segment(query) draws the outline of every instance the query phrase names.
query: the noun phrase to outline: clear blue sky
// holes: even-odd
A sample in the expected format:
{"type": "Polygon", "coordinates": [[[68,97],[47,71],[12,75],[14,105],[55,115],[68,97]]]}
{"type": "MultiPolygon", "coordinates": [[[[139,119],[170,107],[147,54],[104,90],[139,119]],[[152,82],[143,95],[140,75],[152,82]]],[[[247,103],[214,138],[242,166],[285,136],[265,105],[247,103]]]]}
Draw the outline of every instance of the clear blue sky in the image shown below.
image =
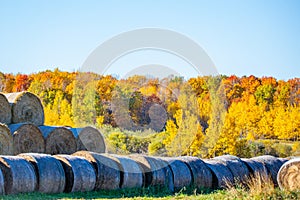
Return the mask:
{"type": "MultiPolygon", "coordinates": [[[[294,77],[300,77],[300,0],[220,0],[204,1],[198,0],[192,1],[166,0],[162,1],[130,0],[97,0],[93,1],[69,0],[35,0],[17,1],[0,0],[0,71],[16,73],[30,73],[47,69],[53,69],[57,67],[62,70],[73,71],[81,67],[86,58],[96,47],[109,38],[122,32],[145,27],[154,27],[170,29],[186,35],[201,45],[215,63],[219,73],[228,75],[235,74],[239,76],[252,74],[258,76],[273,76],[279,79],[288,79],[294,77]]],[[[119,73],[122,69],[116,69],[112,73],[119,73]]]]}

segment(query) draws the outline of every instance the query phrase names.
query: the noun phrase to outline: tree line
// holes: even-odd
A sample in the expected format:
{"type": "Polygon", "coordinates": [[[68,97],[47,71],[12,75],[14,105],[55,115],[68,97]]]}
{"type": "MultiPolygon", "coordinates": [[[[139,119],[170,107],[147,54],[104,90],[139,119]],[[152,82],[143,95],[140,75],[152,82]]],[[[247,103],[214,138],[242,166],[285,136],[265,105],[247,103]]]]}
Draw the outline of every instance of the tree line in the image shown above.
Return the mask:
{"type": "Polygon", "coordinates": [[[169,76],[163,79],[136,75],[125,79],[118,79],[110,75],[104,76],[92,73],[70,72],[64,72],[57,69],[29,74],[8,74],[0,73],[0,91],[8,93],[12,92],[29,91],[39,96],[44,106],[46,125],[82,126],[91,125],[108,130],[113,130],[105,134],[110,145],[123,152],[144,152],[154,155],[190,155],[208,157],[225,154],[230,154],[247,157],[267,149],[272,153],[272,148],[282,141],[293,144],[286,146],[283,152],[298,151],[300,135],[300,78],[294,78],[286,81],[277,79],[273,77],[238,76],[210,76],[196,77],[186,80],[182,77],[169,76]]]}

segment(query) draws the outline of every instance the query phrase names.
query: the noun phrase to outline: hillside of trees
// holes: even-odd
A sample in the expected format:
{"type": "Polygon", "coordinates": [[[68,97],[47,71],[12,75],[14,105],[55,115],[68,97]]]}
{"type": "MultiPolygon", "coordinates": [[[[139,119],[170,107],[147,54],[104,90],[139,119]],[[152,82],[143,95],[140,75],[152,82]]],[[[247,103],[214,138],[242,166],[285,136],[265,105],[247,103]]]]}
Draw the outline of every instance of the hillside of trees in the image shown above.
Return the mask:
{"type": "Polygon", "coordinates": [[[101,129],[109,145],[109,150],[116,153],[148,153],[152,155],[191,155],[203,157],[210,157],[225,154],[231,154],[243,157],[265,154],[280,156],[298,155],[300,151],[300,78],[294,78],[286,81],[277,80],[273,77],[262,77],[248,76],[238,77],[234,76],[202,77],[197,77],[186,80],[182,77],[168,77],[160,80],[143,76],[135,76],[119,80],[110,75],[104,76],[91,73],[65,72],[56,69],[32,74],[5,74],[0,72],[0,91],[6,93],[24,91],[29,91],[39,96],[44,106],[45,114],[45,124],[50,125],[79,126],[93,125],[101,129]]]}

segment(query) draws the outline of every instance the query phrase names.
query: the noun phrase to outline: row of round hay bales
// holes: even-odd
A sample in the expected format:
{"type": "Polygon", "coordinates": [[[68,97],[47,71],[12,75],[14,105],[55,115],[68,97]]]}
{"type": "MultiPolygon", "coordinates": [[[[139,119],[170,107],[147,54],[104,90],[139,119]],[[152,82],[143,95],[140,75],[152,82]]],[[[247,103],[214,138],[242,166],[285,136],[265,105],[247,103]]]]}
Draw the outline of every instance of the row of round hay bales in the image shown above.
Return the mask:
{"type": "Polygon", "coordinates": [[[33,124],[27,123],[23,123],[6,125],[0,123],[0,155],[16,155],[22,153],[27,153],[31,152],[33,153],[60,154],[71,154],[79,150],[88,150],[102,153],[106,151],[104,139],[101,133],[97,129],[90,127],[82,128],[79,133],[74,134],[71,129],[65,127],[43,126],[38,127],[33,124]]]}
{"type": "Polygon", "coordinates": [[[232,156],[222,156],[207,160],[202,160],[198,158],[186,156],[182,157],[154,157],[142,155],[131,155],[125,156],[103,153],[98,153],[87,151],[79,151],[71,155],[67,155],[61,154],[52,156],[48,154],[28,153],[19,154],[18,156],[0,156],[0,194],[10,194],[37,191],[43,193],[53,193],[70,192],[100,190],[115,190],[121,188],[139,188],[153,186],[163,187],[172,192],[179,191],[183,188],[192,186],[201,189],[206,189],[224,188],[235,185],[240,183],[245,184],[248,178],[256,172],[261,173],[265,173],[269,176],[273,176],[269,168],[272,164],[287,161],[270,156],[257,157],[250,159],[242,159],[232,156]]]}
{"type": "Polygon", "coordinates": [[[73,155],[67,155],[61,154],[52,156],[47,154],[30,153],[20,154],[16,156],[0,156],[0,194],[13,194],[38,191],[37,192],[45,193],[79,192],[78,191],[84,192],[95,190],[100,190],[104,189],[109,190],[113,190],[121,188],[143,188],[144,174],[140,165],[129,157],[109,154],[99,154],[85,151],[81,151],[73,155]]]}
{"type": "Polygon", "coordinates": [[[266,180],[270,177],[276,187],[277,183],[276,177],[280,167],[287,161],[287,159],[277,158],[273,156],[268,155],[255,157],[250,159],[241,159],[237,157],[228,155],[216,157],[215,158],[204,161],[210,169],[212,173],[213,188],[225,188],[234,186],[239,185],[246,185],[250,178],[259,178],[262,180],[266,180]]]}
{"type": "Polygon", "coordinates": [[[118,183],[120,180],[119,188],[129,188],[155,186],[163,186],[167,188],[171,191],[178,191],[185,187],[193,186],[200,189],[207,188],[212,189],[221,188],[225,188],[242,184],[246,185],[249,178],[257,174],[263,177],[271,177],[275,170],[271,170],[273,163],[277,164],[276,168],[281,165],[286,161],[272,156],[262,156],[251,159],[243,159],[233,156],[226,155],[207,160],[202,160],[198,158],[189,156],[169,158],[163,157],[154,157],[136,154],[127,156],[122,156],[107,154],[99,154],[85,151],[81,151],[74,154],[85,157],[92,163],[97,173],[97,179],[96,184],[98,189],[114,189],[118,187],[118,183]],[[107,188],[106,180],[112,181],[111,188],[107,188]],[[267,158],[263,162],[259,160],[263,158],[267,158]],[[140,166],[138,167],[135,162],[140,166]]]}

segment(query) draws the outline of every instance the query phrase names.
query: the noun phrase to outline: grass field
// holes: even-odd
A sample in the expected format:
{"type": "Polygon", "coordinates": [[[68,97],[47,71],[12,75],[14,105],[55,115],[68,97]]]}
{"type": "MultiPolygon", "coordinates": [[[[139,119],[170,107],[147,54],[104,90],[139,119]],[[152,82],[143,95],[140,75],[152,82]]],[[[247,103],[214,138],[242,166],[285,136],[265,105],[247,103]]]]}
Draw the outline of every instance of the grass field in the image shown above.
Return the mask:
{"type": "Polygon", "coordinates": [[[54,194],[46,194],[34,193],[13,195],[1,196],[1,199],[11,200],[20,199],[85,199],[147,199],[151,200],[166,199],[189,199],[187,200],[197,199],[204,200],[209,199],[213,200],[228,199],[258,199],[256,200],[265,199],[300,199],[300,192],[292,192],[282,191],[277,188],[270,187],[269,189],[265,188],[264,190],[258,191],[252,191],[244,189],[237,189],[233,188],[225,190],[206,191],[198,192],[196,190],[190,189],[184,190],[174,194],[171,194],[162,190],[157,189],[153,188],[137,189],[126,190],[108,191],[89,192],[85,192],[54,194]]]}

